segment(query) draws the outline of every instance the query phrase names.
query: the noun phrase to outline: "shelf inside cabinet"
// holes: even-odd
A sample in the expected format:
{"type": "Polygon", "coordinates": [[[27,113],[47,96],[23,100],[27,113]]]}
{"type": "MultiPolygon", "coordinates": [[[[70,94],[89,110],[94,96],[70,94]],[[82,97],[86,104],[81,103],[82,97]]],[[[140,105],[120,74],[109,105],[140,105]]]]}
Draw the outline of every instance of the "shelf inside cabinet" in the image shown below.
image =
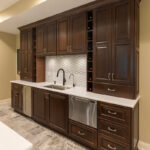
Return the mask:
{"type": "Polygon", "coordinates": [[[88,49],[87,56],[87,91],[88,91],[92,92],[93,90],[93,13],[94,12],[90,11],[88,12],[87,13],[87,51],[88,49]]]}

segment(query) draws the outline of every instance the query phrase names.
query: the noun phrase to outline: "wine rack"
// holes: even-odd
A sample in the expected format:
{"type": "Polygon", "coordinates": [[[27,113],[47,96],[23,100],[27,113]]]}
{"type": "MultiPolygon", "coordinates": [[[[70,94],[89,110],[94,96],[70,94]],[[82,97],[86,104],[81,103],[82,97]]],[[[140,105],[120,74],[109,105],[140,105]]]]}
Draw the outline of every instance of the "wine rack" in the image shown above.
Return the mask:
{"type": "Polygon", "coordinates": [[[88,91],[92,92],[93,90],[93,13],[94,12],[91,11],[87,12],[87,91],[88,91]]]}

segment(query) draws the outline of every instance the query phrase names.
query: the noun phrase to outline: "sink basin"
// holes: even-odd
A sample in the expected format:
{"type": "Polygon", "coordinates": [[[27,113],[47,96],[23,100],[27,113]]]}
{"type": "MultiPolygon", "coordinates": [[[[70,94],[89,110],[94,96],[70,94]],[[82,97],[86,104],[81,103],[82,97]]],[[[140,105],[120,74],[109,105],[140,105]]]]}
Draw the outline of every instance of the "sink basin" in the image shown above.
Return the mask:
{"type": "Polygon", "coordinates": [[[70,87],[59,85],[46,85],[48,86],[43,86],[45,87],[59,90],[63,90],[70,89],[70,87]]]}

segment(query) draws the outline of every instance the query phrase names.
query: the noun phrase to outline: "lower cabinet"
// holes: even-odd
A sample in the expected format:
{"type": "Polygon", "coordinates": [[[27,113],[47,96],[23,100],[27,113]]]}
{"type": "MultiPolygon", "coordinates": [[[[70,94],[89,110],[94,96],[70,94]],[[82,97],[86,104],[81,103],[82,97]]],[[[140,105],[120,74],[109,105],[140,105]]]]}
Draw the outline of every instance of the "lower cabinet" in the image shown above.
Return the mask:
{"type": "Polygon", "coordinates": [[[129,146],[129,145],[121,143],[117,141],[113,138],[111,138],[107,136],[100,134],[98,136],[98,144],[99,150],[131,150],[129,146]]]}
{"type": "Polygon", "coordinates": [[[50,127],[54,128],[56,130],[65,134],[67,134],[68,130],[67,131],[68,127],[68,115],[69,117],[68,110],[68,96],[60,94],[52,93],[51,92],[50,96],[49,115],[50,113],[49,122],[50,127]]]}
{"type": "Polygon", "coordinates": [[[38,122],[64,134],[67,134],[68,130],[68,96],[61,94],[52,93],[52,92],[35,88],[32,91],[32,97],[33,119],[38,122]]]}
{"type": "Polygon", "coordinates": [[[98,148],[97,147],[97,129],[92,128],[87,126],[71,120],[69,122],[69,136],[76,140],[77,141],[86,145],[94,149],[98,148]]]}
{"type": "Polygon", "coordinates": [[[22,92],[23,86],[18,84],[11,84],[11,106],[13,107],[16,112],[22,113],[23,111],[23,96],[22,92]]]}
{"type": "MultiPolygon", "coordinates": [[[[58,93],[36,88],[32,88],[32,118],[36,121],[67,136],[68,136],[76,141],[89,147],[92,149],[101,150],[137,150],[137,146],[139,138],[139,104],[138,102],[134,108],[130,108],[112,104],[102,102],[98,102],[97,110],[97,129],[88,126],[72,120],[69,120],[69,109],[68,102],[69,104],[69,99],[68,95],[58,93]]],[[[23,113],[23,86],[18,84],[12,84],[12,88],[11,92],[12,96],[12,106],[14,110],[20,113],[23,113]]]]}
{"type": "Polygon", "coordinates": [[[116,105],[99,102],[98,103],[98,149],[101,150],[137,150],[137,146],[139,138],[139,104],[136,105],[135,108],[129,108],[116,105]]]}
{"type": "Polygon", "coordinates": [[[50,96],[49,92],[45,90],[37,89],[36,88],[32,90],[32,111],[33,119],[45,125],[47,125],[47,124],[49,120],[49,102],[50,96]]]}

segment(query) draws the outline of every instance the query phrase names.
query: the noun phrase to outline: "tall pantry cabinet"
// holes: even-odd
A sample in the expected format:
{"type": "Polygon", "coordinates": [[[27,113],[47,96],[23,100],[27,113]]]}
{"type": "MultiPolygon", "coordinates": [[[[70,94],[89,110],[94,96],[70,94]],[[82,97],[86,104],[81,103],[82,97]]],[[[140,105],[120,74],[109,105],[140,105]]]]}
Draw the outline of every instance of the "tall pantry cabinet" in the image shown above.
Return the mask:
{"type": "Polygon", "coordinates": [[[139,14],[138,16],[139,10],[137,1],[131,0],[124,0],[111,5],[107,5],[94,9],[94,42],[93,75],[94,73],[93,82],[93,92],[102,93],[110,95],[119,96],[129,98],[136,98],[138,90],[138,64],[139,59],[138,50],[139,46],[138,42],[139,14]]]}

